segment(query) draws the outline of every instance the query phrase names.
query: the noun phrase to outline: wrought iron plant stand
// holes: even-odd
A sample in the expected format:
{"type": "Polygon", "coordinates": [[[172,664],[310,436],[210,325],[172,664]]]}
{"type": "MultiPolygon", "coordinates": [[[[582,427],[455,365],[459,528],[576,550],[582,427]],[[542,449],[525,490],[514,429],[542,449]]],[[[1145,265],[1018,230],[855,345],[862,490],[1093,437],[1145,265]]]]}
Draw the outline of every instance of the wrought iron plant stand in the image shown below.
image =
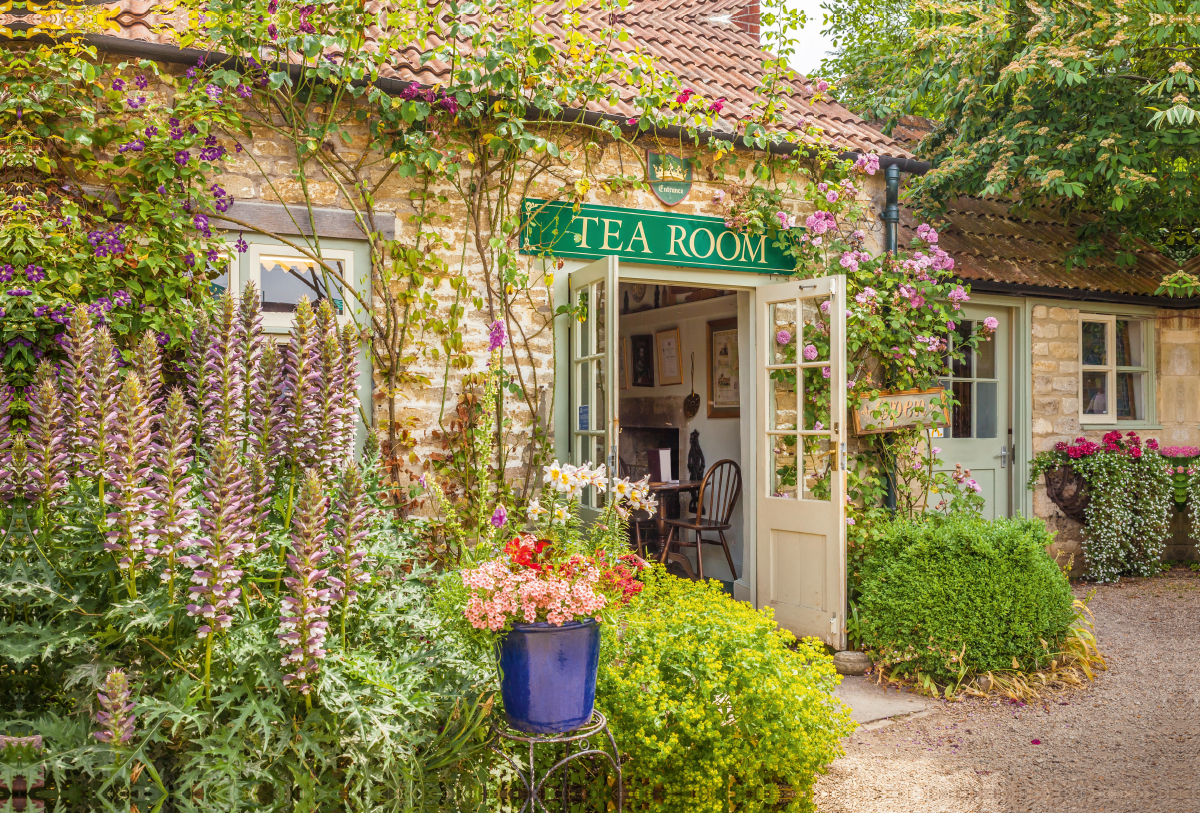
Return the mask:
{"type": "Polygon", "coordinates": [[[607,760],[615,775],[616,813],[622,813],[623,797],[623,784],[619,752],[604,715],[597,710],[585,725],[573,731],[559,734],[532,734],[516,731],[503,722],[498,725],[495,732],[498,737],[528,748],[528,763],[524,768],[501,748],[498,740],[491,749],[508,761],[523,788],[525,800],[517,813],[550,813],[541,794],[556,774],[560,779],[560,801],[563,811],[567,811],[568,765],[583,758],[597,759],[602,757],[607,760]],[[539,746],[549,746],[553,752],[560,748],[563,755],[539,776],[535,755],[539,746]],[[592,747],[592,739],[599,739],[598,747],[592,747]]]}

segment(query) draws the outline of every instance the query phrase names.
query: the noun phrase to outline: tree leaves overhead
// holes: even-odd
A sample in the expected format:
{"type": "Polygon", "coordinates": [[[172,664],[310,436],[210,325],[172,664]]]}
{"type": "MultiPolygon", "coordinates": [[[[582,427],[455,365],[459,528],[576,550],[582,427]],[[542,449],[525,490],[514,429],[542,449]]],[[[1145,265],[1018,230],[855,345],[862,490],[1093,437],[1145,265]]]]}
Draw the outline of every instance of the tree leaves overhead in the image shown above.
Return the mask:
{"type": "Polygon", "coordinates": [[[828,0],[826,23],[839,30],[838,53],[822,67],[839,77],[839,98],[860,113],[893,126],[902,114],[924,115],[939,123],[920,145],[920,153],[934,162],[935,169],[915,183],[913,201],[923,211],[937,211],[957,195],[1011,196],[1021,208],[1046,207],[1066,218],[1075,216],[1084,242],[1074,260],[1101,252],[1100,235],[1115,234],[1125,250],[1119,262],[1133,263],[1134,238],[1146,239],[1180,261],[1196,253],[1193,225],[1197,215],[1197,148],[1200,144],[1200,100],[1194,70],[1200,59],[1200,2],[1093,0],[1085,2],[987,0],[979,3],[828,0]]]}

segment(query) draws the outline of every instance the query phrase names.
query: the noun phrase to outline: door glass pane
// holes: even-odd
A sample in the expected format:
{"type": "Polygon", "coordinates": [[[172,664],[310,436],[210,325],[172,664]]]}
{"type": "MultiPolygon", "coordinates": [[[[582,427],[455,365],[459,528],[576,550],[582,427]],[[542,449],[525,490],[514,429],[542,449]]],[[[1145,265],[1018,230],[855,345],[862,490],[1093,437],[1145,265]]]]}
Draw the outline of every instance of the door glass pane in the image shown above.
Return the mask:
{"type": "Polygon", "coordinates": [[[996,378],[996,365],[995,361],[996,351],[996,336],[994,335],[989,338],[980,342],[975,353],[975,378],[992,379],[996,378]]]}
{"type": "Polygon", "coordinates": [[[1082,338],[1082,365],[1108,365],[1107,354],[1106,337],[1107,323],[1099,322],[1090,322],[1084,321],[1081,328],[1082,338]]]}
{"type": "Polygon", "coordinates": [[[829,298],[812,298],[801,300],[804,328],[804,339],[801,354],[801,361],[829,360],[829,298]]]}
{"type": "MultiPolygon", "coordinates": [[[[605,446],[605,438],[602,434],[593,438],[595,445],[595,451],[592,460],[594,464],[598,465],[607,463],[608,452],[605,446]]],[[[602,509],[605,505],[606,496],[605,493],[597,491],[594,487],[589,487],[589,504],[602,509]]]]}
{"type": "Polygon", "coordinates": [[[1082,381],[1084,413],[1090,415],[1103,415],[1108,413],[1107,398],[1107,373],[1103,371],[1084,371],[1082,375],[1082,381]]]}
{"type": "Polygon", "coordinates": [[[797,486],[798,479],[797,462],[797,437],[792,435],[769,436],[770,453],[768,462],[770,467],[771,496],[795,499],[798,491],[797,486]]]}
{"type": "Polygon", "coordinates": [[[575,332],[578,337],[577,356],[586,356],[591,354],[591,350],[590,321],[588,310],[589,300],[588,289],[586,286],[577,290],[576,305],[579,309],[577,318],[579,319],[578,328],[575,332]]]}
{"type": "Polygon", "coordinates": [[[600,281],[591,286],[593,290],[594,311],[591,316],[594,332],[594,345],[598,354],[604,352],[606,339],[605,330],[606,309],[605,294],[605,281],[600,281]]]}
{"type": "Polygon", "coordinates": [[[1138,367],[1143,366],[1142,326],[1141,322],[1119,319],[1116,323],[1115,343],[1116,365],[1138,367]]]}
{"type": "Polygon", "coordinates": [[[770,304],[769,335],[769,364],[795,363],[796,359],[796,347],[801,338],[797,326],[795,301],[770,304]]]}
{"type": "Polygon", "coordinates": [[[590,429],[601,430],[605,429],[607,419],[606,410],[607,400],[605,396],[606,383],[604,378],[605,366],[603,360],[597,359],[594,363],[594,388],[595,396],[592,402],[592,413],[590,417],[590,429]]]}
{"type": "Polygon", "coordinates": [[[952,411],[952,438],[972,438],[973,386],[971,382],[955,381],[952,386],[952,392],[957,402],[952,411]]]}
{"type": "Polygon", "coordinates": [[[957,378],[972,378],[973,360],[973,352],[970,347],[964,344],[966,338],[970,337],[975,323],[969,320],[964,320],[957,324],[956,329],[957,337],[954,341],[954,346],[961,358],[957,358],[953,361],[951,374],[957,378]]]}
{"type": "Polygon", "coordinates": [[[804,429],[820,431],[831,429],[831,423],[829,407],[830,399],[829,378],[825,377],[822,369],[809,368],[803,370],[804,386],[803,390],[804,402],[804,429]]]}
{"type": "Polygon", "coordinates": [[[771,371],[768,389],[768,429],[796,429],[797,415],[796,375],[793,369],[771,371]]]}
{"type": "MultiPolygon", "coordinates": [[[[260,281],[263,312],[292,313],[300,298],[306,296],[314,305],[321,300],[329,298],[337,314],[342,314],[344,304],[342,292],[335,279],[323,265],[309,259],[264,255],[260,259],[260,281]]],[[[326,259],[327,264],[335,269],[338,275],[344,277],[344,262],[326,259]]]]}
{"type": "Polygon", "coordinates": [[[989,382],[980,382],[975,385],[976,389],[976,413],[975,438],[997,438],[997,432],[998,400],[997,383],[989,382]]]}
{"type": "Polygon", "coordinates": [[[1144,373],[1126,372],[1117,372],[1117,416],[1119,420],[1144,420],[1145,416],[1143,400],[1144,390],[1144,373]]]}
{"type": "Polygon", "coordinates": [[[591,363],[586,361],[578,363],[577,391],[580,393],[575,424],[575,431],[589,431],[593,425],[591,413],[592,396],[591,363]]]}
{"type": "Polygon", "coordinates": [[[802,498],[808,500],[820,500],[827,501],[831,499],[831,474],[833,461],[829,437],[808,436],[803,438],[805,452],[803,461],[804,467],[804,489],[802,498]]]}

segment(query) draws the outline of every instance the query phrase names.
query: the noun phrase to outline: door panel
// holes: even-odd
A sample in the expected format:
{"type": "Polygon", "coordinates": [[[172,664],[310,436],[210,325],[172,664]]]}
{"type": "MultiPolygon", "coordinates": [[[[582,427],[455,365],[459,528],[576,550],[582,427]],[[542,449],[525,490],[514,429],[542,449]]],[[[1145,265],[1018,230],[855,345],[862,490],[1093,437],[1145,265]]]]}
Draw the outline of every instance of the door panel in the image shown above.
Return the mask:
{"type": "MultiPolygon", "coordinates": [[[[572,304],[580,309],[580,317],[571,321],[570,352],[571,356],[570,463],[576,466],[606,464],[611,486],[615,472],[617,417],[616,359],[610,349],[617,346],[617,319],[611,305],[617,298],[618,262],[616,256],[606,256],[569,275],[569,285],[572,304]]],[[[603,504],[604,496],[589,488],[584,492],[581,512],[585,519],[594,519],[603,504]]]]}
{"type": "Polygon", "coordinates": [[[935,430],[933,444],[941,449],[940,457],[944,463],[943,470],[952,471],[956,463],[971,471],[971,476],[980,486],[985,499],[984,516],[989,519],[1011,514],[1011,395],[1012,389],[1011,316],[1007,309],[1000,307],[972,306],[963,309],[957,329],[966,335],[988,316],[996,318],[999,326],[989,342],[981,342],[976,352],[968,352],[967,358],[952,365],[949,377],[942,381],[943,386],[952,391],[958,404],[953,410],[949,426],[935,430]]]}
{"type": "Polygon", "coordinates": [[[845,306],[836,276],[757,287],[755,293],[757,431],[756,452],[757,579],[759,604],[773,607],[777,623],[800,636],[814,636],[840,649],[844,648],[845,572],[845,306]]]}

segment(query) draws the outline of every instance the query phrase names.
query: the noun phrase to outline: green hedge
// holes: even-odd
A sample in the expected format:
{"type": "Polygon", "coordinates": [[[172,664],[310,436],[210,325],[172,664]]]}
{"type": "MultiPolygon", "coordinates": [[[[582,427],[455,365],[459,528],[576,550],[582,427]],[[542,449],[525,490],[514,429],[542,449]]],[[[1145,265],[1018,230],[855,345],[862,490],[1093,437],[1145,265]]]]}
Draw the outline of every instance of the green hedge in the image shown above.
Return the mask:
{"type": "Polygon", "coordinates": [[[879,660],[904,675],[913,675],[917,670],[939,682],[956,680],[965,674],[1014,668],[1014,658],[1022,670],[1032,671],[1045,666],[1061,644],[1073,620],[1073,600],[1068,581],[1045,549],[1052,539],[1041,520],[1016,519],[986,521],[970,514],[917,523],[897,522],[882,534],[864,563],[859,610],[865,648],[876,650],[879,660]]]}
{"type": "Polygon", "coordinates": [[[809,794],[817,775],[842,752],[840,739],[854,729],[847,709],[830,695],[840,681],[822,645],[813,639],[799,641],[776,625],[769,610],[758,611],[725,595],[717,582],[700,583],[676,579],[656,567],[644,574],[645,589],[634,601],[620,630],[605,631],[596,703],[609,720],[620,750],[630,757],[623,769],[630,809],[698,813],[702,811],[810,810],[809,794]]]}

